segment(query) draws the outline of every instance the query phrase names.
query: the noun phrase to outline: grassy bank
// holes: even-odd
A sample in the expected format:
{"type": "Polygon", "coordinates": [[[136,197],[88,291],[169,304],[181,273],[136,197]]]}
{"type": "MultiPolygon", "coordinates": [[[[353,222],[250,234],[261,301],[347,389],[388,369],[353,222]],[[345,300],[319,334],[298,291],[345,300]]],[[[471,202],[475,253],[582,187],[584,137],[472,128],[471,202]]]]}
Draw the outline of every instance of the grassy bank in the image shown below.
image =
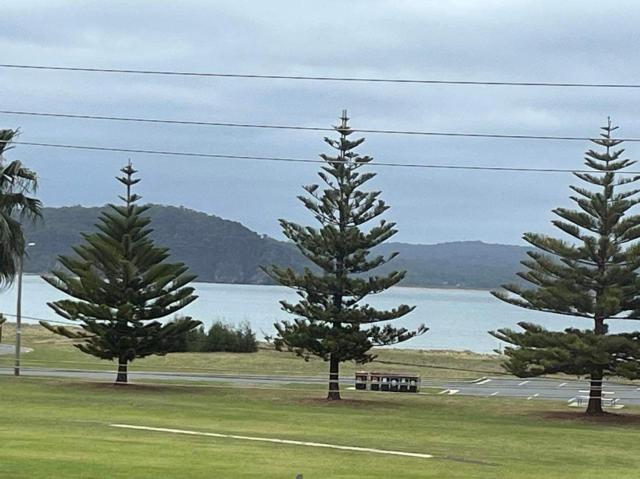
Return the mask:
{"type": "Polygon", "coordinates": [[[329,403],[316,399],[324,394],[318,390],[251,390],[228,387],[133,386],[129,387],[22,378],[0,377],[3,405],[0,409],[1,452],[0,477],[34,479],[55,477],[108,479],[171,478],[294,478],[298,472],[306,478],[482,478],[588,478],[600,476],[635,479],[640,463],[640,444],[636,441],[638,424],[635,416],[622,416],[603,423],[589,422],[560,404],[550,402],[415,395],[388,396],[383,394],[347,392],[342,403],[329,403]],[[119,423],[376,448],[432,454],[432,460],[219,438],[114,429],[111,423],[119,423]]]}
{"type": "MultiPolygon", "coordinates": [[[[163,356],[154,356],[134,361],[131,371],[159,370],[163,371],[213,373],[242,373],[251,374],[310,375],[327,374],[327,365],[323,360],[313,359],[307,362],[291,353],[281,353],[263,345],[258,353],[176,353],[163,356]]],[[[365,369],[373,370],[418,372],[424,378],[476,378],[480,376],[501,373],[500,358],[495,355],[485,355],[468,352],[413,350],[409,349],[378,349],[378,362],[366,365],[365,369]]],[[[34,350],[23,355],[23,365],[28,366],[36,366],[75,369],[101,369],[114,370],[115,366],[111,363],[94,358],[79,351],[73,347],[72,341],[53,334],[38,325],[27,325],[23,327],[22,344],[34,350]]],[[[3,342],[13,343],[15,332],[14,324],[4,325],[3,342]]],[[[352,363],[344,363],[342,367],[342,375],[351,376],[355,370],[363,368],[352,363]]],[[[9,366],[13,360],[11,356],[0,356],[0,365],[9,366]]]]}

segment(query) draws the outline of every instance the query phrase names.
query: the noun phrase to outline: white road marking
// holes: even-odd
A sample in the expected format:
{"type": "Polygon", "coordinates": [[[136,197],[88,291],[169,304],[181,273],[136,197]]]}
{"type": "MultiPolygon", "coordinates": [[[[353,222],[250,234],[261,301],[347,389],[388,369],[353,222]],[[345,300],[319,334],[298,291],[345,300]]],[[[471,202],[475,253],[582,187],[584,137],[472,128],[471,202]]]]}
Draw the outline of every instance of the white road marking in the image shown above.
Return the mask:
{"type": "Polygon", "coordinates": [[[539,393],[535,393],[534,395],[527,397],[527,400],[530,400],[539,396],[539,393]]]}
{"type": "Polygon", "coordinates": [[[461,390],[455,389],[445,389],[441,391],[437,394],[443,395],[442,394],[452,395],[456,394],[461,390]]]}
{"type": "Polygon", "coordinates": [[[566,386],[568,384],[565,382],[558,385],[559,388],[562,387],[566,386]]]}
{"type": "Polygon", "coordinates": [[[491,379],[489,378],[485,378],[487,379],[484,379],[478,382],[476,382],[476,385],[483,385],[491,381],[491,379]]]}
{"type": "Polygon", "coordinates": [[[346,446],[323,443],[290,440],[270,438],[246,436],[187,430],[122,424],[110,424],[110,427],[138,430],[177,434],[203,436],[221,438],[273,443],[324,448],[381,454],[421,458],[432,458],[433,456],[429,454],[417,453],[352,446],[346,446]]]}
{"type": "Polygon", "coordinates": [[[490,396],[494,396],[498,395],[499,392],[497,391],[492,393],[491,392],[490,396]]]}
{"type": "Polygon", "coordinates": [[[517,385],[519,386],[522,386],[530,382],[531,381],[526,380],[521,382],[517,385]]]}

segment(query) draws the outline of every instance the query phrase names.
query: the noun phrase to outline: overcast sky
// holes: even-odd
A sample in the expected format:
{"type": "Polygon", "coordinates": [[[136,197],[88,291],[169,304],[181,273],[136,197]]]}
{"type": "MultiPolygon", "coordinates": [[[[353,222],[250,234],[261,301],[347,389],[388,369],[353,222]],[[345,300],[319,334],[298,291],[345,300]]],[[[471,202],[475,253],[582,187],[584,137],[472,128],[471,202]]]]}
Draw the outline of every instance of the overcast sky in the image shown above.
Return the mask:
{"type": "MultiPolygon", "coordinates": [[[[1,51],[3,63],[266,74],[512,81],[640,83],[638,54],[640,3],[629,0],[608,4],[592,1],[296,1],[137,1],[7,0],[2,3],[1,51]]],[[[229,122],[247,122],[320,126],[334,125],[343,108],[348,109],[352,127],[491,133],[594,136],[609,114],[625,137],[640,137],[640,90],[379,84],[146,76],[0,69],[1,109],[229,122]]],[[[112,178],[130,155],[143,180],[138,190],[147,202],[181,205],[242,222],[253,230],[281,238],[277,219],[283,217],[307,224],[312,220],[296,199],[302,184],[314,183],[317,165],[148,156],[48,149],[20,145],[7,156],[21,159],[41,175],[40,195],[47,206],[98,205],[115,200],[121,189],[112,178]]],[[[470,240],[519,244],[524,231],[550,232],[551,208],[566,204],[572,175],[392,168],[373,165],[379,176],[371,183],[391,206],[388,218],[398,223],[397,240],[416,243],[470,240]]],[[[315,158],[326,149],[322,133],[125,123],[0,115],[0,128],[22,128],[21,140],[116,147],[173,150],[227,154],[315,158]]],[[[586,142],[415,137],[370,134],[359,150],[381,162],[532,167],[581,168],[586,142]]],[[[627,144],[628,157],[640,157],[640,143],[627,144]]]]}

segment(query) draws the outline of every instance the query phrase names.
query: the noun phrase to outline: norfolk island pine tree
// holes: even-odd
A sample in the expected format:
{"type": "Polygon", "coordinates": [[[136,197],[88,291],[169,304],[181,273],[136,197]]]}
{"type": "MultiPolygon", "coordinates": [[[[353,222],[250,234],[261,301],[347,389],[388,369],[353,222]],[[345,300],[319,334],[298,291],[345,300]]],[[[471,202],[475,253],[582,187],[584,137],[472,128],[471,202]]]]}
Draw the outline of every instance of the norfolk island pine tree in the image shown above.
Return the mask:
{"type": "Polygon", "coordinates": [[[569,237],[570,242],[539,234],[525,233],[524,239],[537,249],[527,253],[529,258],[521,263],[528,269],[518,275],[534,287],[527,289],[515,284],[504,285],[503,290],[491,292],[499,299],[524,308],[592,320],[593,329],[568,328],[563,331],[549,331],[537,325],[521,322],[522,333],[505,328],[489,333],[508,344],[504,351],[508,358],[504,366],[509,372],[522,377],[535,376],[550,373],[562,373],[589,377],[591,381],[586,415],[602,415],[602,379],[608,375],[634,379],[640,378],[640,332],[608,334],[607,321],[614,319],[625,320],[640,320],[640,281],[637,271],[640,266],[640,217],[629,213],[640,202],[639,191],[632,186],[640,177],[623,173],[636,162],[621,158],[625,149],[614,149],[623,142],[612,138],[615,129],[609,120],[599,139],[591,140],[605,151],[587,150],[584,163],[594,173],[573,173],[588,187],[570,186],[576,195],[570,197],[580,210],[558,208],[552,211],[558,218],[551,223],[569,237]]]}
{"type": "Polygon", "coordinates": [[[57,314],[70,321],[78,322],[79,329],[53,325],[43,321],[42,325],[53,332],[78,341],[74,346],[82,351],[102,359],[119,361],[116,384],[128,383],[128,364],[135,359],[153,355],[162,355],[171,351],[187,332],[199,326],[201,322],[186,318],[163,325],[158,319],[171,315],[195,300],[194,289],[186,285],[195,279],[184,264],[165,262],[169,255],[168,249],[156,246],[150,237],[150,218],[144,215],[149,207],[135,204],[142,198],[130,190],[141,180],[132,178],[136,172],[130,163],[122,169],[123,176],[116,179],[126,187],[126,195],[120,197],[124,205],[109,205],[108,210],[103,212],[96,226],[99,232],[83,235],[85,243],[73,248],[75,256],[60,256],[59,261],[64,268],[43,276],[43,280],[74,299],[63,299],[48,304],[57,314]]]}
{"type": "Polygon", "coordinates": [[[381,292],[399,283],[405,277],[405,272],[393,272],[385,276],[365,276],[370,271],[394,258],[397,253],[389,257],[371,256],[370,250],[396,234],[395,224],[382,220],[368,230],[364,230],[363,226],[382,215],[389,207],[379,197],[380,191],[365,192],[360,188],[374,177],[376,173],[358,171],[373,160],[368,156],[361,156],[354,151],[365,139],[348,140],[352,133],[345,110],[338,126],[334,127],[340,136],[338,140],[325,138],[325,142],[337,152],[337,156],[319,155],[325,163],[318,174],[325,186],[314,184],[303,187],[307,195],[298,197],[319,224],[318,228],[299,225],[283,219],[279,221],[285,235],[316,268],[313,272],[309,267],[299,273],[290,268],[281,268],[275,265],[264,269],[275,281],[296,291],[301,300],[294,304],[284,300],[280,302],[283,310],[295,316],[294,321],[283,321],[275,324],[276,334],[272,339],[276,349],[292,351],[306,359],[316,355],[329,363],[329,388],[327,400],[340,400],[339,383],[339,363],[351,360],[361,363],[371,362],[375,357],[370,351],[372,347],[397,344],[427,331],[423,324],[413,331],[378,323],[397,319],[413,311],[414,307],[402,304],[391,310],[378,310],[362,302],[368,295],[381,292]]]}

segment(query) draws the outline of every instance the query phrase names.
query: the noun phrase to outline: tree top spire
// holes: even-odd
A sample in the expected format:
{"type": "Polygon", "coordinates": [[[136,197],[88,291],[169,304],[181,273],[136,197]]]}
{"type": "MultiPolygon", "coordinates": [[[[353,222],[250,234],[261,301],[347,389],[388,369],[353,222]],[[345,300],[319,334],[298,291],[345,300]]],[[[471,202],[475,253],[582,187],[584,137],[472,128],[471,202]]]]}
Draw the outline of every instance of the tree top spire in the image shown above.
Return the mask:
{"type": "Polygon", "coordinates": [[[126,196],[119,196],[119,198],[126,202],[127,206],[129,206],[142,198],[140,195],[134,194],[131,193],[131,187],[142,180],[139,178],[133,178],[133,176],[139,171],[134,169],[131,160],[129,159],[127,164],[120,170],[124,175],[116,178],[118,181],[126,186],[126,196]]]}
{"type": "Polygon", "coordinates": [[[347,114],[347,110],[343,108],[342,113],[340,120],[340,125],[334,127],[335,130],[343,136],[345,137],[351,134],[353,131],[348,125],[349,118],[347,114]]]}

